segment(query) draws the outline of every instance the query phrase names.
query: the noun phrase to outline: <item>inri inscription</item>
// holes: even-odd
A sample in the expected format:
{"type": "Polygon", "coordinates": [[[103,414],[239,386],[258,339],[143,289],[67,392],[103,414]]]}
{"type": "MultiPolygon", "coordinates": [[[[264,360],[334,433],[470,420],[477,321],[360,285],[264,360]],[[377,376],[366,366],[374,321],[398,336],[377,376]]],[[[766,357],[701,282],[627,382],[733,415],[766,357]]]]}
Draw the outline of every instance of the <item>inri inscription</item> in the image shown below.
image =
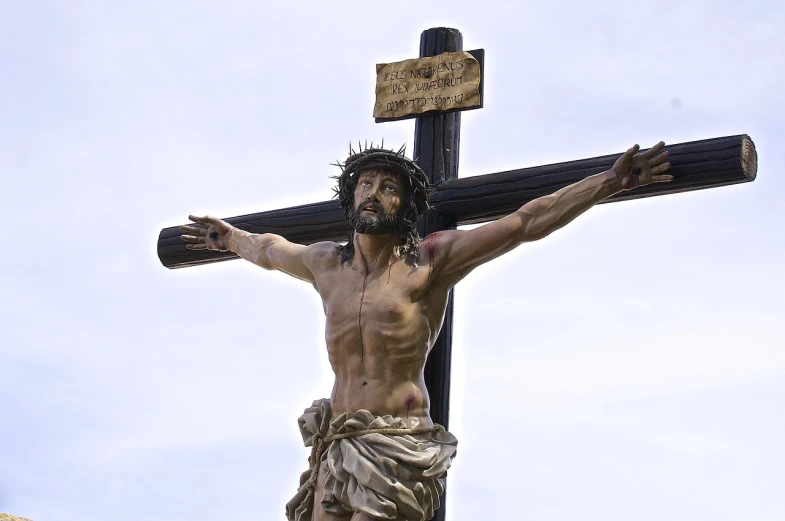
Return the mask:
{"type": "Polygon", "coordinates": [[[462,110],[481,107],[481,65],[471,53],[462,51],[444,53],[436,56],[383,64],[377,64],[376,97],[373,116],[378,120],[396,119],[415,116],[434,111],[462,110]]]}

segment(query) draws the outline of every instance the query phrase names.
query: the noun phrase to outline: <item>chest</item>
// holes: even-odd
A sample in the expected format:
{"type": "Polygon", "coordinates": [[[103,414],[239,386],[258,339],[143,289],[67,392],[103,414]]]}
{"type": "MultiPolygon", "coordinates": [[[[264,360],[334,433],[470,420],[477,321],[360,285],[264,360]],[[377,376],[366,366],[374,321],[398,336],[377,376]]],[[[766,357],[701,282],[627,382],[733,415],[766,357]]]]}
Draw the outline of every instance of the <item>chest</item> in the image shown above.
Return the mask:
{"type": "Polygon", "coordinates": [[[371,315],[383,322],[395,322],[406,319],[410,314],[421,308],[421,301],[428,288],[430,268],[419,266],[411,267],[402,262],[398,262],[383,269],[378,269],[368,274],[351,266],[346,265],[316,280],[317,288],[322,298],[327,319],[339,319],[344,315],[356,315],[361,306],[364,314],[371,315]]]}

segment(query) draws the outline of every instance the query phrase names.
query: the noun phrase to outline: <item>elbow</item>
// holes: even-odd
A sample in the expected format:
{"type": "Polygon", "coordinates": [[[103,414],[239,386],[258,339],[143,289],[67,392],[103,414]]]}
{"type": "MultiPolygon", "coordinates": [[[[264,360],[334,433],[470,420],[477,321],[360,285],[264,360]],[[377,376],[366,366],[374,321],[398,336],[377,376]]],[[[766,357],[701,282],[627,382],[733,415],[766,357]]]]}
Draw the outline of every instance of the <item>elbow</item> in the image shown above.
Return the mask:
{"type": "Polygon", "coordinates": [[[253,250],[252,262],[257,265],[267,270],[275,270],[275,265],[273,257],[274,253],[273,248],[276,238],[273,236],[266,236],[262,235],[257,239],[258,241],[253,250]]]}
{"type": "Polygon", "coordinates": [[[254,264],[255,264],[266,270],[270,270],[270,271],[274,270],[273,264],[267,259],[261,256],[254,260],[254,264]]]}
{"type": "Polygon", "coordinates": [[[267,270],[274,270],[275,266],[272,258],[269,245],[268,246],[264,246],[258,249],[255,256],[254,263],[259,266],[267,270]]]}
{"type": "Polygon", "coordinates": [[[521,242],[532,242],[540,240],[546,237],[551,234],[554,230],[542,228],[537,228],[526,232],[521,242]]]}
{"type": "Polygon", "coordinates": [[[548,224],[547,213],[541,205],[530,205],[530,202],[517,212],[521,220],[521,231],[519,239],[520,243],[529,242],[533,242],[544,238],[554,231],[554,228],[548,224]]]}

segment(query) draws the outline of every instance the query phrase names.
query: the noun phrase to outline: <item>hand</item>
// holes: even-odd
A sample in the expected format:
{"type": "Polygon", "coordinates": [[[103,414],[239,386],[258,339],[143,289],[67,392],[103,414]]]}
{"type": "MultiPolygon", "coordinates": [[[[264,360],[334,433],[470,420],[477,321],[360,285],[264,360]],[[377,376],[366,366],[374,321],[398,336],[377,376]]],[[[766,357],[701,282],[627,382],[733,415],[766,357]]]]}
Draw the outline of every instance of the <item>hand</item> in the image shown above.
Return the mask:
{"type": "Polygon", "coordinates": [[[189,220],[197,223],[202,226],[194,226],[184,225],[179,227],[181,231],[188,233],[188,235],[181,235],[181,240],[190,243],[186,245],[186,249],[197,250],[207,250],[228,251],[228,239],[229,233],[234,227],[222,220],[210,216],[198,217],[189,214],[189,220]]]}
{"type": "Polygon", "coordinates": [[[640,147],[636,144],[626,152],[616,161],[611,170],[615,173],[623,191],[630,190],[639,186],[660,182],[669,182],[673,180],[673,175],[662,175],[672,166],[666,160],[668,156],[668,151],[661,152],[665,145],[662,141],[643,153],[638,152],[640,147]]]}

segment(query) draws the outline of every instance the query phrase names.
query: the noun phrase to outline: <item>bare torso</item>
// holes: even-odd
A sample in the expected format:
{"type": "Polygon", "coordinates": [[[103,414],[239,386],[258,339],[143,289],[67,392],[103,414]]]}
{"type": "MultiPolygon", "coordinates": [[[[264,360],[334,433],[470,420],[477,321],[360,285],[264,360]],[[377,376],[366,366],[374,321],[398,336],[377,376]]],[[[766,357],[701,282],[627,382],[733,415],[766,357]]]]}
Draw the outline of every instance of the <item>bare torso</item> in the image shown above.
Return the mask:
{"type": "Polygon", "coordinates": [[[366,260],[359,253],[352,263],[341,264],[337,245],[324,242],[316,253],[314,266],[315,286],[322,299],[326,318],[326,342],[329,358],[335,377],[331,398],[334,417],[342,413],[365,409],[376,415],[390,415],[404,419],[409,426],[430,425],[429,400],[423,374],[426,358],[437,337],[442,324],[449,290],[433,283],[428,254],[421,254],[417,265],[411,267],[399,258],[381,263],[372,258],[366,260]]]}

